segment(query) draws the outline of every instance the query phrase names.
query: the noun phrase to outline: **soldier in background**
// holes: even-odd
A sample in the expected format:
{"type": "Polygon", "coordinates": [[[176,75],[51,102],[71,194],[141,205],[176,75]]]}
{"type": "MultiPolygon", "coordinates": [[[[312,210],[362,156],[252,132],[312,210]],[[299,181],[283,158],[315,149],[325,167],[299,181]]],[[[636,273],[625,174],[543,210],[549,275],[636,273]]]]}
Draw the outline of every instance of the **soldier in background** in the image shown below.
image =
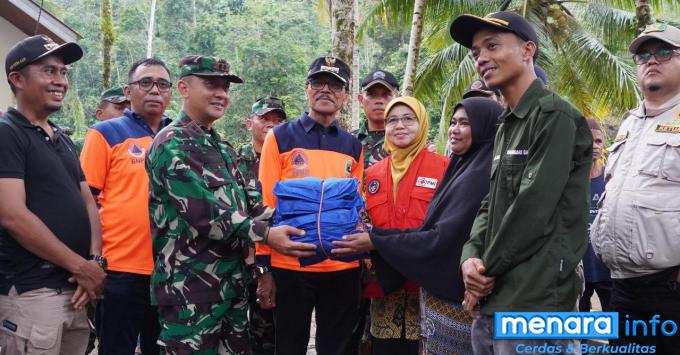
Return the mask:
{"type": "MultiPolygon", "coordinates": [[[[250,119],[246,120],[247,128],[251,134],[251,142],[243,145],[238,150],[238,166],[245,179],[246,184],[253,189],[260,190],[258,176],[261,150],[267,133],[274,127],[284,122],[287,117],[283,101],[275,97],[261,97],[252,106],[250,119]]],[[[248,288],[249,292],[250,316],[249,320],[251,344],[254,353],[262,355],[269,354],[274,354],[274,332],[273,315],[271,309],[263,309],[258,305],[256,292],[257,286],[257,278],[266,272],[262,266],[254,265],[254,248],[250,248],[249,255],[246,260],[251,278],[248,288]]]]}
{"type": "Polygon", "coordinates": [[[153,302],[158,305],[161,330],[159,341],[165,354],[199,353],[204,354],[251,354],[247,329],[247,316],[248,308],[244,259],[253,241],[265,243],[280,253],[296,257],[314,255],[315,245],[291,242],[288,234],[300,235],[304,232],[288,226],[270,227],[268,221],[274,211],[258,203],[261,195],[246,185],[244,177],[237,167],[235,150],[226,142],[222,141],[213,128],[213,122],[222,117],[229,103],[230,83],[242,83],[242,79],[230,73],[230,66],[225,60],[210,57],[186,56],[180,59],[180,79],[177,86],[183,101],[183,108],[179,119],[159,133],[150,149],[147,161],[147,169],[150,179],[150,196],[149,207],[152,218],[152,235],[155,260],[151,291],[153,302]]]}
{"type": "MultiPolygon", "coordinates": [[[[383,147],[385,136],[385,124],[384,109],[391,100],[399,96],[399,82],[392,73],[379,69],[366,75],[361,82],[361,92],[357,98],[367,118],[360,124],[359,128],[351,133],[362,143],[364,154],[364,165],[366,169],[388,156],[383,147]]],[[[370,299],[366,298],[361,300],[358,323],[353,333],[350,348],[355,349],[361,345],[360,353],[370,353],[369,349],[370,335],[367,330],[369,319],[370,299]]],[[[362,284],[367,284],[376,278],[370,269],[370,259],[362,260],[361,273],[362,284]]]]}
{"type": "Polygon", "coordinates": [[[125,95],[122,87],[113,87],[101,92],[100,101],[94,113],[99,121],[103,121],[122,116],[125,110],[130,108],[130,102],[125,95]]]}
{"type": "Polygon", "coordinates": [[[361,93],[357,98],[361,105],[367,119],[361,124],[359,128],[351,133],[362,143],[364,151],[364,166],[367,168],[380,161],[388,155],[383,147],[385,132],[385,124],[384,109],[391,100],[399,95],[399,83],[392,73],[382,70],[377,70],[366,75],[361,83],[362,88],[361,93]]]}

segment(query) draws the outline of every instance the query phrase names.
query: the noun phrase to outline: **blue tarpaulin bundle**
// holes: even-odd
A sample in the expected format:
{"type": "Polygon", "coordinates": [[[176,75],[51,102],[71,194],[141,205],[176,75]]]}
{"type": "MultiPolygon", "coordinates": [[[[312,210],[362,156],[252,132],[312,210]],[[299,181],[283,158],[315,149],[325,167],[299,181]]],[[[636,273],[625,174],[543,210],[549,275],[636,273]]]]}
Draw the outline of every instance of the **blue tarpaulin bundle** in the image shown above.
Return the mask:
{"type": "Polygon", "coordinates": [[[300,258],[300,266],[306,266],[315,264],[327,259],[346,261],[352,261],[367,258],[368,254],[355,255],[348,257],[336,257],[330,252],[335,247],[331,241],[342,240],[342,236],[358,232],[357,226],[363,223],[360,213],[364,208],[364,202],[358,190],[358,180],[353,178],[331,178],[323,180],[318,178],[288,179],[277,182],[273,191],[277,197],[276,214],[274,218],[275,226],[282,225],[289,225],[306,231],[305,236],[291,236],[294,241],[317,245],[316,256],[300,258]]]}

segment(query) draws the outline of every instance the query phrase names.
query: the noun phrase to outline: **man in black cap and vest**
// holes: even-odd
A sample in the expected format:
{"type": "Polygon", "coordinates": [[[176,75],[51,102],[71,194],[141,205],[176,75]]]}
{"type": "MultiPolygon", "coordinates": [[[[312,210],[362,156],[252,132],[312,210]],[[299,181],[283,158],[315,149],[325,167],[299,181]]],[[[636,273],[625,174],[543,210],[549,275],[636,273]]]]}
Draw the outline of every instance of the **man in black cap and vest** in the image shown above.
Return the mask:
{"type": "Polygon", "coordinates": [[[507,106],[501,117],[494,147],[490,193],[483,201],[462,254],[461,267],[466,289],[464,305],[471,313],[478,308],[481,315],[473,322],[472,343],[475,354],[515,354],[519,343],[526,345],[558,345],[564,353],[574,346],[567,340],[507,340],[494,338],[493,319],[494,312],[565,312],[574,310],[582,283],[575,270],[585,251],[589,209],[589,175],[591,162],[592,138],[588,124],[582,114],[562,98],[546,89],[533,70],[538,51],[538,38],[532,26],[520,15],[510,12],[496,12],[483,17],[461,15],[451,24],[451,34],[454,40],[471,50],[479,77],[492,89],[500,90],[507,106]]]}

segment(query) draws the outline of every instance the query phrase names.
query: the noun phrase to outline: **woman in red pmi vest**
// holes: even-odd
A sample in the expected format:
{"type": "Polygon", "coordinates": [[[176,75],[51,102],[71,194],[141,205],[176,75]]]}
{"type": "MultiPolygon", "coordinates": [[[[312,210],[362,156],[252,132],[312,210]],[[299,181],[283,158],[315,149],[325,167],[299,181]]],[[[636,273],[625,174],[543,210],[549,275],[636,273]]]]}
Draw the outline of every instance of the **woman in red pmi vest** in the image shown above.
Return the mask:
{"type": "MultiPolygon", "coordinates": [[[[429,116],[421,102],[413,97],[399,97],[390,102],[386,109],[386,132],[385,149],[391,155],[367,170],[365,179],[367,208],[373,227],[407,229],[420,227],[424,219],[429,204],[441,180],[449,159],[426,150],[429,122],[429,116]]],[[[370,330],[372,337],[373,354],[417,354],[419,333],[419,303],[418,286],[409,280],[400,288],[386,294],[375,280],[364,288],[364,296],[371,297],[371,321],[370,330]]]]}

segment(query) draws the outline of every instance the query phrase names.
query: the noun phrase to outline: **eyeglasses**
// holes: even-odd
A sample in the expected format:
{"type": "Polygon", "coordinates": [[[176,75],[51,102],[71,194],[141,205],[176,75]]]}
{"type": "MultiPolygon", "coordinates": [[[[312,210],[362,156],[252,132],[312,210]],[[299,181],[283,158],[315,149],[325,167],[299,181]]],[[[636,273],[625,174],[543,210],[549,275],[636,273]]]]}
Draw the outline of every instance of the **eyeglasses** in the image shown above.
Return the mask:
{"type": "Polygon", "coordinates": [[[416,117],[408,115],[406,115],[401,117],[391,116],[386,119],[386,125],[392,127],[397,126],[398,122],[400,122],[405,126],[411,126],[415,125],[418,121],[416,117]]]}
{"type": "Polygon", "coordinates": [[[129,83],[129,85],[136,84],[140,87],[139,88],[145,91],[150,91],[155,84],[160,92],[166,92],[170,91],[172,87],[172,83],[164,79],[160,79],[155,81],[150,78],[142,78],[142,79],[129,83]]]}
{"type": "Polygon", "coordinates": [[[323,89],[324,86],[328,86],[329,89],[334,92],[339,92],[345,87],[344,83],[342,83],[338,81],[329,81],[313,80],[309,80],[308,82],[310,86],[313,90],[319,90],[323,89]]]}
{"type": "Polygon", "coordinates": [[[637,65],[646,64],[650,60],[653,55],[659,63],[664,62],[670,61],[673,55],[680,55],[680,50],[676,50],[668,48],[662,48],[654,52],[646,51],[641,52],[637,53],[632,57],[637,65]]]}

